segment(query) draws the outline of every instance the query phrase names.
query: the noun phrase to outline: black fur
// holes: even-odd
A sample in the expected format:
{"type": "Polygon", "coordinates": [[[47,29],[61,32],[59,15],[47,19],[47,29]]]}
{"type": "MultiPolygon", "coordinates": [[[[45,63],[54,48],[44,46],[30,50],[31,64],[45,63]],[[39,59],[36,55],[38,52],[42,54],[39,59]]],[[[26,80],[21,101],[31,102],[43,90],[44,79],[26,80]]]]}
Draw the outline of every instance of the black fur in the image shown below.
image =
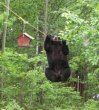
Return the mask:
{"type": "Polygon", "coordinates": [[[46,68],[45,73],[46,76],[49,80],[54,82],[67,81],[68,77],[69,79],[70,74],[70,70],[69,65],[67,60],[67,56],[69,53],[68,45],[66,45],[66,41],[64,40],[60,41],[62,40],[53,40],[54,36],[48,35],[47,34],[44,44],[44,48],[46,52],[48,61],[48,66],[50,67],[46,68]]]}

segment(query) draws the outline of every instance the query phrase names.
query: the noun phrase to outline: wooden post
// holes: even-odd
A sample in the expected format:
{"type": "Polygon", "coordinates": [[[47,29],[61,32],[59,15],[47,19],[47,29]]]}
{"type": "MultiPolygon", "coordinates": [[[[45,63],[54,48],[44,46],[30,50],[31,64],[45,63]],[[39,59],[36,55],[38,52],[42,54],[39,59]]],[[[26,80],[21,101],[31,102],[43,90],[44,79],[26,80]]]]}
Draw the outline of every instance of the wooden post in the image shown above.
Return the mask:
{"type": "Polygon", "coordinates": [[[5,50],[6,39],[7,27],[8,18],[9,14],[9,10],[10,0],[5,0],[6,8],[6,19],[4,23],[3,35],[2,42],[2,52],[6,51],[5,50]]]}

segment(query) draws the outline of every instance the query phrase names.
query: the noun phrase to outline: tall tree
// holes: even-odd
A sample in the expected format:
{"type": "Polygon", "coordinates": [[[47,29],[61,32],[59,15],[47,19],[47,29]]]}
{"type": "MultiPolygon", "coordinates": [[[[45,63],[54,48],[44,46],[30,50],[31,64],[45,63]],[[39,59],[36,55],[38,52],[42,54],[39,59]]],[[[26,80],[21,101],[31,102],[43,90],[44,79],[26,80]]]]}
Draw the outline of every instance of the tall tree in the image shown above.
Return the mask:
{"type": "Polygon", "coordinates": [[[6,39],[7,27],[8,18],[9,14],[9,10],[10,0],[5,0],[6,8],[6,18],[4,24],[3,36],[2,41],[2,52],[6,51],[5,50],[6,39]]]}
{"type": "Polygon", "coordinates": [[[45,29],[45,34],[47,34],[48,28],[48,22],[47,24],[48,20],[47,22],[48,16],[48,0],[45,0],[45,27],[44,31],[45,29]]]}

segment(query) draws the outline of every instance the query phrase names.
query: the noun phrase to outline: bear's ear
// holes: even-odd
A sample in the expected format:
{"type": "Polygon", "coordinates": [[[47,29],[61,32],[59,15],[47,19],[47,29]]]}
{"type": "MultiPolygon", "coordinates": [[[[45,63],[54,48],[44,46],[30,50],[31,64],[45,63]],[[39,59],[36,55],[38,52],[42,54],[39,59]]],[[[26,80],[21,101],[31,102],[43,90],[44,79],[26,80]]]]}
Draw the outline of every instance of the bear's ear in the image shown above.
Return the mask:
{"type": "Polygon", "coordinates": [[[51,35],[47,35],[46,38],[51,38],[51,35]]]}
{"type": "Polygon", "coordinates": [[[51,41],[51,36],[49,35],[47,35],[45,39],[45,42],[47,42],[51,41]]]}
{"type": "Polygon", "coordinates": [[[46,36],[46,39],[53,40],[54,36],[53,36],[49,34],[46,36]]]}

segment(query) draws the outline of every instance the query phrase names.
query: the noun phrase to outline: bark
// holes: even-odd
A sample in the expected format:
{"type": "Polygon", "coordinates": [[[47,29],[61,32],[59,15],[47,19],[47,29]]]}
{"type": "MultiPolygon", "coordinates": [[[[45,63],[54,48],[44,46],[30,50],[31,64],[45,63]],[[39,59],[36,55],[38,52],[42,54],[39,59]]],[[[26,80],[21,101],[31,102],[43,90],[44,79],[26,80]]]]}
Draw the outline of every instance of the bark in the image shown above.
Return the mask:
{"type": "Polygon", "coordinates": [[[3,35],[2,40],[2,52],[6,51],[5,50],[6,39],[7,27],[8,18],[9,14],[9,10],[10,0],[5,0],[5,1],[7,5],[5,6],[7,6],[6,9],[6,19],[4,23],[3,35]]]}

